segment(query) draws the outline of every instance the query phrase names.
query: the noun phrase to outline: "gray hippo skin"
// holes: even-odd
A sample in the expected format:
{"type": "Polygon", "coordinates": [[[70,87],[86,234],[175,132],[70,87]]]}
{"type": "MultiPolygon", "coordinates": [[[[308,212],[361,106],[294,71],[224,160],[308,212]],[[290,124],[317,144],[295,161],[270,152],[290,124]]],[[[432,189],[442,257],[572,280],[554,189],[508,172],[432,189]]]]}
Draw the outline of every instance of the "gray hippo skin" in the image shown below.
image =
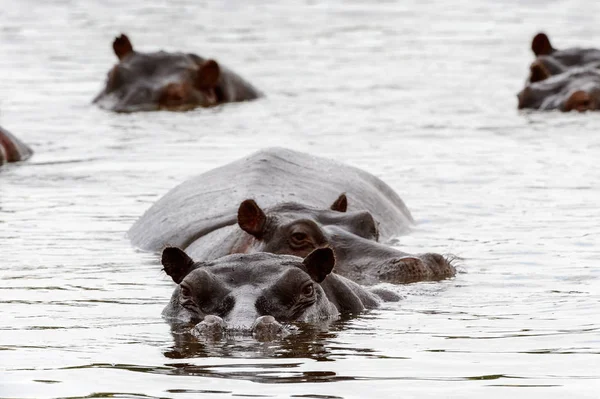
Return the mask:
{"type": "Polygon", "coordinates": [[[234,253],[269,252],[303,257],[316,248],[330,246],[337,255],[336,272],[360,284],[374,284],[382,282],[403,283],[426,280],[436,280],[453,276],[456,269],[439,254],[410,255],[380,243],[407,231],[414,221],[399,196],[380,179],[362,170],[329,160],[286,149],[272,148],[254,153],[248,157],[202,174],[187,181],[173,189],[151,207],[130,229],[129,237],[134,245],[149,251],[159,251],[167,245],[179,246],[197,260],[210,260],[234,253]]]}
{"type": "Polygon", "coordinates": [[[258,98],[261,94],[258,90],[235,73],[211,59],[205,59],[192,53],[170,53],[162,51],[149,53],[135,51],[128,37],[122,34],[113,41],[113,49],[120,62],[109,71],[106,86],[93,102],[106,109],[119,112],[151,111],[160,109],[173,110],[186,110],[196,107],[208,107],[230,102],[246,101],[258,98]]]}
{"type": "Polygon", "coordinates": [[[169,303],[163,311],[163,316],[173,323],[193,326],[192,335],[217,338],[228,330],[249,331],[259,340],[270,340],[284,335],[288,332],[284,325],[295,322],[313,322],[338,317],[341,312],[359,312],[367,308],[377,307],[380,298],[356,284],[340,276],[330,274],[335,264],[334,252],[329,248],[319,248],[303,259],[293,256],[264,253],[231,255],[207,262],[194,262],[183,250],[173,247],[166,247],[162,255],[162,262],[165,271],[177,285],[169,303]],[[334,285],[336,293],[331,299],[325,291],[334,285]],[[341,300],[346,305],[339,307],[341,300]]]}
{"type": "Polygon", "coordinates": [[[545,78],[529,84],[517,95],[519,109],[558,110],[565,112],[576,110],[580,112],[596,110],[600,109],[600,62],[598,63],[591,63],[585,66],[570,68],[566,72],[553,76],[548,76],[545,78]]]}
{"type": "Polygon", "coordinates": [[[9,132],[1,127],[0,128],[0,165],[5,163],[23,161],[29,158],[32,154],[32,150],[9,132]]]}

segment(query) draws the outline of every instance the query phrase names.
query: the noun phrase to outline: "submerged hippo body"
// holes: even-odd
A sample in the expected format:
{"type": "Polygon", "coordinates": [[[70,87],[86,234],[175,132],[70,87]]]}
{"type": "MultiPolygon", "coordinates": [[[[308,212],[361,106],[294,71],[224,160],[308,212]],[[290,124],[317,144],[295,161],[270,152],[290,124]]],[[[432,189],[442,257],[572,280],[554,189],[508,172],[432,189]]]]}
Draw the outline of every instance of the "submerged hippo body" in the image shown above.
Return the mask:
{"type": "Polygon", "coordinates": [[[358,312],[378,305],[379,300],[377,296],[340,276],[330,275],[335,263],[333,251],[329,248],[321,248],[312,252],[304,259],[293,256],[263,253],[230,255],[210,262],[195,262],[179,248],[170,247],[163,250],[162,261],[165,271],[177,285],[169,302],[162,314],[174,324],[194,325],[193,334],[203,336],[217,336],[228,330],[251,331],[258,339],[272,339],[287,333],[284,324],[296,322],[314,322],[339,316],[340,312],[349,311],[358,312]],[[330,300],[325,287],[320,285],[326,277],[330,284],[336,284],[337,296],[330,300]],[[338,305],[343,299],[345,308],[338,305]],[[352,302],[345,298],[356,298],[352,302]]]}
{"type": "Polygon", "coordinates": [[[360,284],[374,284],[381,282],[399,283],[446,278],[455,275],[455,270],[442,256],[435,254],[412,256],[380,243],[407,231],[413,223],[410,213],[398,195],[380,179],[362,170],[329,160],[286,149],[274,148],[260,151],[248,157],[192,178],[170,191],[147,211],[128,232],[133,244],[146,250],[159,251],[167,245],[175,245],[184,249],[193,257],[200,260],[210,260],[234,253],[269,252],[303,257],[316,248],[330,245],[337,257],[336,272],[360,284]]]}
{"type": "Polygon", "coordinates": [[[9,132],[1,127],[0,128],[0,165],[5,163],[23,161],[29,158],[32,154],[32,150],[9,132]]]}
{"type": "Polygon", "coordinates": [[[195,54],[159,52],[145,53],[135,51],[128,37],[122,34],[114,40],[113,49],[120,61],[109,72],[105,88],[93,101],[101,107],[110,110],[120,112],[150,111],[162,109],[175,110],[185,110],[197,107],[208,107],[230,102],[246,101],[258,98],[262,94],[238,75],[213,60],[203,58],[195,54]]]}

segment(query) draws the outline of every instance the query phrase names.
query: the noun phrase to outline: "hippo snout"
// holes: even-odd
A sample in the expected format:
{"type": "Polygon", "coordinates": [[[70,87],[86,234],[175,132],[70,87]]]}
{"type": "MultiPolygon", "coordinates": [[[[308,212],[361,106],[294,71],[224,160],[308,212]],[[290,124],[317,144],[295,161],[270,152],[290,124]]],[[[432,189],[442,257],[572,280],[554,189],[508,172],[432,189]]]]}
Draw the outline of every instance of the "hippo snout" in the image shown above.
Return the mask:
{"type": "Polygon", "coordinates": [[[379,280],[392,283],[407,283],[430,280],[439,280],[451,277],[455,275],[456,271],[453,265],[446,258],[441,255],[433,253],[428,253],[415,256],[406,256],[385,261],[383,265],[379,270],[378,275],[379,280]]]}
{"type": "Polygon", "coordinates": [[[226,324],[223,319],[217,316],[211,315],[205,317],[203,321],[199,323],[193,328],[191,332],[193,336],[200,337],[219,338],[223,334],[226,329],[226,324]]]}
{"type": "Polygon", "coordinates": [[[272,316],[267,315],[257,318],[252,327],[252,332],[254,338],[260,341],[270,341],[275,339],[280,338],[288,334],[288,332],[285,327],[281,324],[272,316]]]}

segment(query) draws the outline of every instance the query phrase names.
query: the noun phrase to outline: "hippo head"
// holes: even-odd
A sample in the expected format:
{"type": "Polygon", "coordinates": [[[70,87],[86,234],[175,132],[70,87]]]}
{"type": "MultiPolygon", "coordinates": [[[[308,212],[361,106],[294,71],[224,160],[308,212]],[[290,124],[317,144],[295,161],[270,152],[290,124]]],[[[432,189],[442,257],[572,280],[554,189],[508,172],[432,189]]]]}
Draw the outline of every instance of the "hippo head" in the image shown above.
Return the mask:
{"type": "Polygon", "coordinates": [[[575,110],[581,112],[600,109],[600,63],[592,63],[586,66],[573,68],[563,73],[553,76],[540,65],[534,64],[532,68],[532,78],[534,74],[534,67],[538,70],[540,78],[527,85],[517,96],[519,109],[536,109],[547,110],[556,109],[566,112],[575,110]]]}
{"type": "Polygon", "coordinates": [[[227,330],[250,331],[258,340],[268,340],[286,334],[285,324],[297,321],[309,322],[336,316],[339,312],[329,301],[319,283],[330,273],[335,263],[334,252],[329,248],[321,248],[313,251],[303,259],[297,257],[264,253],[229,255],[210,262],[195,262],[179,248],[169,247],[163,250],[162,261],[165,271],[178,285],[163,315],[187,323],[195,323],[193,334],[215,336],[227,330]]]}
{"type": "Polygon", "coordinates": [[[114,40],[113,49],[120,62],[109,71],[105,88],[93,101],[104,108],[120,112],[148,111],[161,109],[184,110],[199,106],[206,107],[213,106],[219,103],[220,91],[218,87],[221,71],[219,65],[213,60],[206,60],[194,54],[158,52],[150,53],[143,53],[135,51],[128,37],[123,34],[114,40]]]}
{"type": "Polygon", "coordinates": [[[379,235],[376,221],[368,211],[347,212],[347,198],[343,193],[329,209],[318,209],[294,203],[284,203],[263,211],[253,199],[243,201],[238,210],[238,226],[247,233],[246,240],[241,240],[234,252],[268,252],[280,254],[289,254],[302,257],[319,247],[332,247],[336,254],[336,272],[360,284],[375,284],[381,282],[401,283],[445,278],[455,275],[455,269],[443,256],[436,254],[427,254],[412,256],[378,242],[379,235]]]}

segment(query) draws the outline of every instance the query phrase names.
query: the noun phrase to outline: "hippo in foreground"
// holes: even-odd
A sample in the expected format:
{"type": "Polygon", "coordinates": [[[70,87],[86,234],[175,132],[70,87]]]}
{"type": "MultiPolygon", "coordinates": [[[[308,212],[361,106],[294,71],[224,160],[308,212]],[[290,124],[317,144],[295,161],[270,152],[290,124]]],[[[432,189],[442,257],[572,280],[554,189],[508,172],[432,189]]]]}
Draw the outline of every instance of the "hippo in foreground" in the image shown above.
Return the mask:
{"type": "Polygon", "coordinates": [[[156,203],[133,225],[128,234],[133,244],[145,250],[160,252],[167,244],[180,247],[197,260],[212,260],[229,254],[240,253],[269,252],[304,257],[314,249],[329,246],[336,252],[337,260],[335,272],[361,284],[376,284],[380,282],[403,283],[427,280],[437,280],[453,276],[456,270],[442,255],[430,253],[410,255],[382,243],[409,230],[413,222],[412,216],[399,196],[384,182],[365,171],[333,161],[282,148],[271,148],[260,151],[242,159],[192,178],[173,189],[156,203]]]}
{"type": "Polygon", "coordinates": [[[113,49],[120,62],[109,71],[105,87],[93,101],[101,107],[110,110],[120,112],[151,111],[162,109],[169,110],[186,110],[198,107],[210,107],[225,103],[251,100],[262,96],[259,91],[231,70],[211,59],[207,59],[191,53],[170,53],[162,51],[147,53],[135,51],[128,37],[123,34],[114,40],[113,49]]]}
{"type": "Polygon", "coordinates": [[[552,76],[547,74],[544,78],[528,84],[517,96],[519,109],[558,110],[565,112],[576,110],[581,112],[600,109],[600,62],[589,64],[585,66],[571,68],[560,74],[552,76]]]}
{"type": "Polygon", "coordinates": [[[288,333],[288,329],[283,325],[295,322],[314,322],[338,317],[343,312],[357,313],[365,309],[377,307],[381,300],[377,295],[342,277],[331,274],[336,259],[331,248],[318,248],[303,259],[293,256],[264,253],[231,255],[207,262],[194,262],[181,248],[167,247],[163,252],[161,260],[165,271],[177,285],[168,304],[163,311],[163,316],[175,324],[193,326],[192,335],[217,338],[227,331],[250,331],[258,340],[271,340],[288,333]]]}
{"type": "Polygon", "coordinates": [[[0,165],[5,163],[23,161],[29,158],[33,154],[32,150],[9,132],[1,127],[0,128],[0,165]]]}

